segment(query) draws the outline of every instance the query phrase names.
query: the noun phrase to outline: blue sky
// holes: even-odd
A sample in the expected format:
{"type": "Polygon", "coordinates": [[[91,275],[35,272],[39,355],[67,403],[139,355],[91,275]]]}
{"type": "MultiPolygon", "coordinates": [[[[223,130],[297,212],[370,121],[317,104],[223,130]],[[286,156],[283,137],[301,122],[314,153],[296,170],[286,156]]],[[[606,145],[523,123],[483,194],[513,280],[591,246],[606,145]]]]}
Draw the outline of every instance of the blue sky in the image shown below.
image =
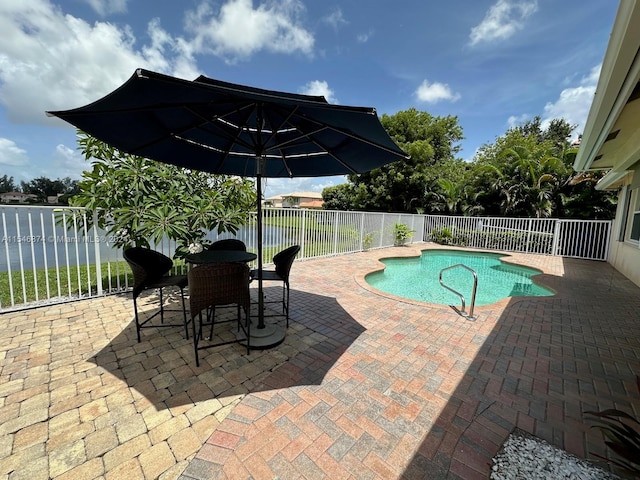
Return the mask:
{"type": "MultiPolygon", "coordinates": [[[[594,94],[597,78],[618,5],[612,0],[450,0],[443,2],[416,0],[380,0],[328,2],[305,0],[149,0],[1,0],[0,11],[0,175],[13,176],[16,183],[42,176],[78,178],[90,165],[78,154],[74,128],[59,119],[45,117],[45,110],[69,109],[94,101],[118,87],[140,67],[191,80],[202,74],[221,80],[276,90],[325,95],[331,103],[375,107],[379,114],[392,114],[413,107],[437,116],[456,115],[465,135],[460,157],[470,161],[481,144],[491,143],[511,126],[538,115],[544,120],[563,117],[581,132],[594,94]]],[[[266,179],[266,196],[297,191],[315,191],[344,182],[342,176],[310,179],[266,179]]]]}

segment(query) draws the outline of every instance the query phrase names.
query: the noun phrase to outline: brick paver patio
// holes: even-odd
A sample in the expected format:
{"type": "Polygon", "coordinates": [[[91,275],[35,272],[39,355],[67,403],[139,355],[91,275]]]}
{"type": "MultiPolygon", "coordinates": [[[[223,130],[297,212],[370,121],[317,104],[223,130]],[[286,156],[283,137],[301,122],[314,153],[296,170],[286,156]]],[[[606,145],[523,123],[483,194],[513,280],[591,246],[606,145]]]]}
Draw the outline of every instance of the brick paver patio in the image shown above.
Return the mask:
{"type": "Polygon", "coordinates": [[[417,254],[426,244],[296,262],[292,270],[291,323],[285,342],[275,348],[246,355],[240,344],[202,351],[201,367],[196,369],[191,344],[179,328],[143,330],[143,342],[136,341],[130,296],[122,295],[2,314],[0,337],[0,479],[215,479],[219,478],[290,479],[488,478],[491,459],[516,426],[580,457],[606,453],[600,434],[583,421],[583,410],[612,407],[639,412],[640,398],[635,388],[635,375],[640,372],[640,289],[604,263],[530,255],[512,255],[510,260],[542,269],[541,281],[558,293],[552,297],[515,298],[477,309],[476,322],[460,317],[449,307],[420,304],[373,293],[363,280],[365,273],[380,267],[379,257],[417,254]]]}

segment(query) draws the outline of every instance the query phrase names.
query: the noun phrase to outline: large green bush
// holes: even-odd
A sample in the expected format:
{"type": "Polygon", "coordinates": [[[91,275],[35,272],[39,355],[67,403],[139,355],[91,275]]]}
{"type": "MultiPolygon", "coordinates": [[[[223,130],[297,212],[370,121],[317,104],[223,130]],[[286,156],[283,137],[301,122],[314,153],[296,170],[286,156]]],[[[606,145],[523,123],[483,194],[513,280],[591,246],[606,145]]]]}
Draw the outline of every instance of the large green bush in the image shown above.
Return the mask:
{"type": "Polygon", "coordinates": [[[226,231],[235,233],[240,226],[247,223],[249,214],[257,202],[253,181],[231,176],[207,174],[126,154],[86,134],[78,132],[79,146],[85,159],[91,162],[91,169],[82,173],[79,193],[70,199],[70,205],[83,207],[96,212],[98,225],[112,236],[116,246],[150,246],[166,238],[177,241],[177,256],[183,255],[190,246],[198,245],[208,231],[216,230],[220,233],[226,231]]]}

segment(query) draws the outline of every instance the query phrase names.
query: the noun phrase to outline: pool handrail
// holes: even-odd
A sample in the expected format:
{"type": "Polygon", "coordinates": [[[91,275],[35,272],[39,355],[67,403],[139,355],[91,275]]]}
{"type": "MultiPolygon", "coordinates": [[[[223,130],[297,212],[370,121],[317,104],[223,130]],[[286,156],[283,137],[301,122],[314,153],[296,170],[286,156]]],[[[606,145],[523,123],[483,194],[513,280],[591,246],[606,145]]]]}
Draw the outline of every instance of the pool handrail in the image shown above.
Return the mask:
{"type": "Polygon", "coordinates": [[[439,274],[439,281],[442,287],[443,287],[460,297],[462,305],[462,309],[460,313],[464,316],[470,319],[475,319],[473,314],[475,303],[477,287],[477,273],[472,269],[466,265],[459,263],[442,269],[439,274]],[[474,278],[470,308],[469,314],[465,315],[465,308],[466,304],[464,295],[450,287],[444,284],[442,277],[443,272],[457,267],[462,267],[472,273],[474,278]]]}

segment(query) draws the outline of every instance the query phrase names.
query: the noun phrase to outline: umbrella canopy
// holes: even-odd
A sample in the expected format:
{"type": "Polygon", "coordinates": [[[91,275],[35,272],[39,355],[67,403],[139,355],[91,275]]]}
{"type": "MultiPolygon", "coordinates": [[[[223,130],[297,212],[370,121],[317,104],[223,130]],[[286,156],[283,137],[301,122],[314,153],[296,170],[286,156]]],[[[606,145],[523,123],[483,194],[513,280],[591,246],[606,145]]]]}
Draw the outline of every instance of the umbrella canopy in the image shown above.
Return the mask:
{"type": "MultiPolygon", "coordinates": [[[[68,122],[85,132],[127,153],[183,167],[212,173],[256,177],[258,194],[258,269],[262,270],[261,177],[314,177],[361,173],[409,156],[396,145],[383,128],[374,108],[334,105],[319,97],[265,90],[223,82],[202,76],[192,82],[138,68],[127,82],[111,93],[88,105],[70,110],[46,112],[68,122]]],[[[258,300],[262,301],[262,277],[260,273],[258,285],[258,300]]],[[[265,329],[261,306],[258,329],[265,329]]]]}
{"type": "Polygon", "coordinates": [[[217,174],[275,177],[307,177],[340,175],[364,172],[407,156],[390,138],[380,123],[374,108],[354,107],[328,104],[324,98],[265,90],[222,82],[202,76],[192,82],[149,71],[138,69],[130,79],[113,92],[91,104],[71,110],[47,112],[71,123],[85,132],[127,153],[181,166],[217,174]],[[256,157],[263,160],[261,172],[256,165],[256,157]]]}

